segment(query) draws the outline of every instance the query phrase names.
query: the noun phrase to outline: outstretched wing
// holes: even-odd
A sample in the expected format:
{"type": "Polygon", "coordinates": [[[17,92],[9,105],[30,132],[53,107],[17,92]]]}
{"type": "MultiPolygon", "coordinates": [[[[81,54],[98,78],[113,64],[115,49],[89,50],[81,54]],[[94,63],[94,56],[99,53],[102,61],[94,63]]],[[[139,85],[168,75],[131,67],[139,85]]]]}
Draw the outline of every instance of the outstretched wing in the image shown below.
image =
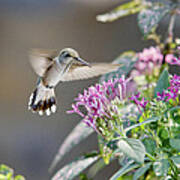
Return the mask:
{"type": "Polygon", "coordinates": [[[117,64],[99,63],[93,63],[95,64],[91,64],[91,66],[86,66],[77,64],[73,64],[67,73],[64,74],[61,80],[62,81],[70,81],[77,80],[86,79],[101,75],[114,71],[115,71],[120,67],[123,65],[117,64]]]}
{"type": "Polygon", "coordinates": [[[32,49],[30,52],[30,63],[32,67],[36,73],[38,75],[42,77],[47,69],[48,67],[52,65],[54,61],[53,60],[58,54],[59,53],[55,50],[51,50],[37,49],[32,49]]]}

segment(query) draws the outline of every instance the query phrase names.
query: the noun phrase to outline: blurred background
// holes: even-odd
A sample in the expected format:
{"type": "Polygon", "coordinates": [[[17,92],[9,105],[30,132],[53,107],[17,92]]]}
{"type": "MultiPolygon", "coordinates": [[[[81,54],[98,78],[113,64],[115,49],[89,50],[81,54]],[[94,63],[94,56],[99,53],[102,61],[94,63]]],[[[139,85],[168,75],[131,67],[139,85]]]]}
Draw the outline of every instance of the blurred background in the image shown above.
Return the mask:
{"type": "MultiPolygon", "coordinates": [[[[132,16],[118,20],[113,23],[104,24],[96,22],[96,15],[103,13],[110,10],[125,1],[93,0],[16,0],[1,0],[0,5],[0,100],[0,163],[4,163],[15,169],[15,172],[22,174],[28,179],[33,180],[47,180],[51,178],[48,173],[48,169],[61,143],[75,125],[79,122],[80,118],[75,115],[67,115],[66,111],[70,109],[74,98],[85,88],[97,82],[98,78],[91,79],[87,81],[78,81],[59,85],[56,89],[58,101],[58,109],[57,113],[49,117],[40,117],[27,110],[28,98],[35,86],[37,77],[31,68],[28,59],[28,52],[30,48],[36,48],[61,49],[65,47],[71,47],[76,49],[84,59],[90,62],[110,62],[122,52],[128,50],[134,50],[139,51],[144,47],[150,46],[153,42],[145,42],[142,38],[136,23],[136,16],[132,16]]],[[[57,169],[84,153],[98,148],[95,133],[69,153],[59,164],[57,169]]],[[[97,175],[95,179],[100,180],[104,180],[104,177],[109,178],[118,168],[117,162],[115,162],[107,167],[97,175]]],[[[166,18],[162,23],[162,32],[166,27],[166,18]]],[[[176,34],[180,35],[179,29],[180,25],[176,24],[176,34]]]]}

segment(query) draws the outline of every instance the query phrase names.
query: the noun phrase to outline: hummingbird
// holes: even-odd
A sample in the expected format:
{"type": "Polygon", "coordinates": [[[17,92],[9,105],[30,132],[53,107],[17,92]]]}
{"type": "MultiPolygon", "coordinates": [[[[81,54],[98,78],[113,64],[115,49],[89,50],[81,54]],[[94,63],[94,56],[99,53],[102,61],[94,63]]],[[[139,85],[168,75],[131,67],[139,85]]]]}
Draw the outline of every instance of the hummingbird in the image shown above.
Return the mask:
{"type": "Polygon", "coordinates": [[[56,113],[56,105],[55,88],[57,84],[61,82],[78,80],[91,78],[92,77],[102,75],[110,72],[115,71],[121,66],[120,64],[102,63],[93,63],[91,64],[82,59],[79,55],[77,51],[71,48],[66,48],[61,50],[59,54],[57,50],[32,49],[30,53],[30,63],[35,73],[39,76],[36,87],[29,99],[28,107],[32,112],[39,113],[39,115],[46,114],[48,116],[52,113],[56,113]]]}

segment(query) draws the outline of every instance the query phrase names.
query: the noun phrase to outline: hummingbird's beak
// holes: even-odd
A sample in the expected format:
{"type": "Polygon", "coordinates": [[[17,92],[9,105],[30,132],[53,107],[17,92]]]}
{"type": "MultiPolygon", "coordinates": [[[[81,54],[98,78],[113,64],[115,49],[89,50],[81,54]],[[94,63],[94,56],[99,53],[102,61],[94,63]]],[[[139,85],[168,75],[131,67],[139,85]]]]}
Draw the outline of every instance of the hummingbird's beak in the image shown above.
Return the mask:
{"type": "Polygon", "coordinates": [[[87,62],[81,58],[79,57],[75,57],[74,59],[84,65],[91,67],[91,65],[87,62]]]}

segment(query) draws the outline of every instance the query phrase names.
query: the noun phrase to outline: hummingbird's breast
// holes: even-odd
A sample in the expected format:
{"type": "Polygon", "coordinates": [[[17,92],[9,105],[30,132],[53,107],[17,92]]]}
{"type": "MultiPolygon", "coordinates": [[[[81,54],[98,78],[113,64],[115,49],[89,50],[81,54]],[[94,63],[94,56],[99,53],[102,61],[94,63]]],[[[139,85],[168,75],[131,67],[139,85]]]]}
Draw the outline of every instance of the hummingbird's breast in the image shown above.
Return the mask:
{"type": "Polygon", "coordinates": [[[62,75],[63,75],[63,69],[64,69],[63,65],[59,64],[59,62],[55,61],[47,70],[43,78],[43,81],[46,86],[48,86],[53,87],[57,85],[60,80],[62,75]]]}
{"type": "Polygon", "coordinates": [[[68,71],[71,65],[71,63],[67,64],[62,62],[59,62],[57,59],[47,70],[43,78],[43,81],[46,86],[55,87],[61,80],[64,74],[68,73],[68,71]]]}

